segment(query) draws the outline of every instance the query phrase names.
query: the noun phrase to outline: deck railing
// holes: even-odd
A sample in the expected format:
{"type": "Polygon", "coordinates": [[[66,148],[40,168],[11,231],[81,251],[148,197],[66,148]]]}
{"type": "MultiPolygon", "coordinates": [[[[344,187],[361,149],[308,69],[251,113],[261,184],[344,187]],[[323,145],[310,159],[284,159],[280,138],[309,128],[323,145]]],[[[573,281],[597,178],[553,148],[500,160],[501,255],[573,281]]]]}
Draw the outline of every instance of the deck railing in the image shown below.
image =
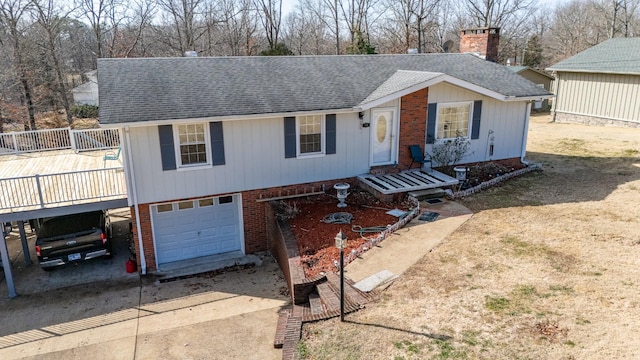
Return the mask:
{"type": "Polygon", "coordinates": [[[83,151],[98,150],[118,147],[120,144],[120,137],[118,129],[101,129],[73,130],[69,128],[60,128],[58,129],[52,129],[5,133],[0,134],[0,155],[15,154],[46,151],[52,150],[71,149],[77,152],[83,151]]]}
{"type": "Polygon", "coordinates": [[[126,187],[122,168],[108,168],[102,169],[20,177],[0,179],[0,210],[22,211],[40,209],[52,205],[60,206],[60,205],[84,203],[96,200],[108,200],[126,197],[126,187]]]}

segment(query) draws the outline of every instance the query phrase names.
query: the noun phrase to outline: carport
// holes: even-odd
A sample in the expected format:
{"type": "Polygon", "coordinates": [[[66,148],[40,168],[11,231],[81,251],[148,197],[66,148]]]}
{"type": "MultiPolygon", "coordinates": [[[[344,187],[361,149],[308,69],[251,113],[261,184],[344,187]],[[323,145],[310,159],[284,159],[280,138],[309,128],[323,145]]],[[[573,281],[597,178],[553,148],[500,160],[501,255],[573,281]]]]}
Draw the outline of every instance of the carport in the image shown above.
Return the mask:
{"type": "MultiPolygon", "coordinates": [[[[120,160],[108,166],[104,159],[105,152],[120,145],[120,135],[117,130],[101,129],[73,130],[67,129],[51,129],[47,130],[5,133],[0,135],[1,144],[0,151],[0,224],[18,222],[26,264],[31,263],[24,230],[24,222],[30,220],[91,211],[124,207],[128,206],[125,176],[120,160]]],[[[2,231],[0,246],[0,256],[10,298],[17,296],[14,283],[7,241],[2,231]]]]}
{"type": "MultiPolygon", "coordinates": [[[[24,223],[32,219],[39,219],[77,213],[126,207],[128,199],[124,199],[110,200],[78,205],[54,208],[43,209],[16,213],[0,214],[0,223],[14,222],[18,222],[24,257],[25,264],[30,265],[32,261],[27,243],[26,233],[24,227],[24,223]]],[[[0,254],[2,262],[5,279],[7,283],[8,294],[9,298],[13,298],[18,295],[15,287],[9,254],[7,240],[4,235],[4,232],[1,232],[0,254]]]]}

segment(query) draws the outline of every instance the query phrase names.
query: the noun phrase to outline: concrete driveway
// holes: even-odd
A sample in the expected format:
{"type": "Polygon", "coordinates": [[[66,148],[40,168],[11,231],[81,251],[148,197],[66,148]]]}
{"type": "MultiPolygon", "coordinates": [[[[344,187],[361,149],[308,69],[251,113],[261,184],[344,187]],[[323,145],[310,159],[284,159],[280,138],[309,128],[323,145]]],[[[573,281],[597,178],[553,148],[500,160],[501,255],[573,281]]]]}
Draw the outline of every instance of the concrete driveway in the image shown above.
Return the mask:
{"type": "Polygon", "coordinates": [[[107,280],[18,296],[15,300],[4,297],[0,301],[0,359],[84,359],[97,357],[112,359],[281,359],[281,351],[273,347],[278,311],[289,303],[289,298],[282,294],[287,286],[276,263],[269,255],[263,255],[263,262],[261,266],[220,273],[213,273],[161,283],[151,278],[107,280]]]}

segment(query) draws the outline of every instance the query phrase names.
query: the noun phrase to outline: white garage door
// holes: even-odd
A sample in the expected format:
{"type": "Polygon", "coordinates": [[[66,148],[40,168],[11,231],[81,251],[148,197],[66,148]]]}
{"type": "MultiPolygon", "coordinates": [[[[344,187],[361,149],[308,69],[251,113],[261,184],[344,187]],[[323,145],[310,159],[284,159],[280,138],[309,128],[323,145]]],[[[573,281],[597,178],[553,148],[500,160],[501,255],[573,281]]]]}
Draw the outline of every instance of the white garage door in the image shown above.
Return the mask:
{"type": "Polygon", "coordinates": [[[240,208],[240,195],[207,198],[156,205],[152,206],[153,235],[155,243],[156,257],[158,265],[171,262],[240,250],[242,239],[240,208]]]}

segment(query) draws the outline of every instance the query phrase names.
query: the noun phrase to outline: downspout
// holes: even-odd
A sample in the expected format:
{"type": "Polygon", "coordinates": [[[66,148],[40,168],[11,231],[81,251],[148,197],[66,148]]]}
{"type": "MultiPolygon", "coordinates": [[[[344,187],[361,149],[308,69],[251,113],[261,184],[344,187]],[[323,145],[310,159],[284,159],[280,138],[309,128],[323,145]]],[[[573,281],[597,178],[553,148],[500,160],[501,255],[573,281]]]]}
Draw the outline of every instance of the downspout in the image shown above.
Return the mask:
{"type": "Polygon", "coordinates": [[[139,208],[138,206],[137,189],[135,177],[135,173],[132,158],[131,144],[130,137],[129,128],[127,125],[124,129],[124,133],[126,142],[127,150],[127,166],[129,171],[131,182],[131,192],[135,214],[136,222],[136,229],[139,246],[139,253],[141,270],[141,274],[144,275],[146,274],[146,261],[144,251],[142,235],[141,228],[139,208]]]}
{"type": "Polygon", "coordinates": [[[557,72],[553,73],[555,79],[554,84],[554,89],[553,93],[555,96],[555,100],[554,98],[552,109],[551,108],[552,116],[551,121],[556,123],[556,112],[558,100],[558,92],[560,85],[560,81],[559,76],[557,72]]]}
{"type": "Polygon", "coordinates": [[[522,149],[520,161],[525,165],[528,166],[529,164],[525,159],[526,152],[526,148],[530,118],[530,114],[532,105],[532,102],[527,102],[527,103],[524,122],[523,132],[522,149]]]}

